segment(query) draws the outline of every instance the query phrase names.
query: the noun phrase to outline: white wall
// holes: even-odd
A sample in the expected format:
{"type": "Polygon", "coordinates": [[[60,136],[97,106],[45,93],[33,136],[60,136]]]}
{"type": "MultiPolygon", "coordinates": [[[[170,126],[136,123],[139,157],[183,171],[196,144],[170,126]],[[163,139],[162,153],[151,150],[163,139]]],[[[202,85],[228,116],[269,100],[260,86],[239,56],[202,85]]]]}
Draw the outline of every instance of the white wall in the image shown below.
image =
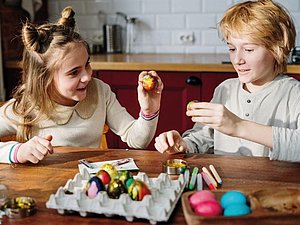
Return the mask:
{"type": "MultiPolygon", "coordinates": [[[[76,20],[81,34],[91,42],[96,42],[102,39],[102,25],[106,23],[116,23],[124,25],[123,20],[115,16],[116,12],[120,11],[132,17],[137,17],[139,21],[138,26],[136,40],[134,43],[133,52],[138,53],[224,53],[228,51],[225,45],[218,37],[217,32],[214,28],[226,9],[239,0],[52,0],[48,1],[49,9],[50,21],[53,22],[57,20],[61,11],[65,6],[69,5],[73,7],[76,13],[76,20]],[[182,43],[179,38],[190,34],[194,35],[194,43],[182,43]]],[[[300,0],[278,0],[278,2],[285,6],[290,12],[296,25],[297,31],[297,45],[300,45],[300,0]]]]}

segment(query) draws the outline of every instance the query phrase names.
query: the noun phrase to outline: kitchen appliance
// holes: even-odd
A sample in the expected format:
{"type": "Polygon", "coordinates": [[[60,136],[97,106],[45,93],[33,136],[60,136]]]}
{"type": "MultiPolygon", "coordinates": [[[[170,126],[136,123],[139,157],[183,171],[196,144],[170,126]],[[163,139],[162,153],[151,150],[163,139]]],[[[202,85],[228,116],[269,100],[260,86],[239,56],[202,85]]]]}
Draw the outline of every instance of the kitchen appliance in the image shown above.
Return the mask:
{"type": "Polygon", "coordinates": [[[126,53],[132,53],[132,50],[133,44],[135,40],[135,32],[137,20],[137,18],[128,16],[125,14],[121,12],[116,12],[117,16],[119,16],[123,18],[124,19],[126,28],[125,29],[126,34],[125,43],[124,49],[126,53]]]}
{"type": "Polygon", "coordinates": [[[296,46],[292,51],[291,58],[291,64],[300,64],[300,46],[296,46]]]}
{"type": "Polygon", "coordinates": [[[116,24],[104,24],[103,27],[103,34],[104,40],[103,38],[104,46],[104,51],[107,53],[121,53],[122,51],[122,28],[120,25],[116,24]]]}

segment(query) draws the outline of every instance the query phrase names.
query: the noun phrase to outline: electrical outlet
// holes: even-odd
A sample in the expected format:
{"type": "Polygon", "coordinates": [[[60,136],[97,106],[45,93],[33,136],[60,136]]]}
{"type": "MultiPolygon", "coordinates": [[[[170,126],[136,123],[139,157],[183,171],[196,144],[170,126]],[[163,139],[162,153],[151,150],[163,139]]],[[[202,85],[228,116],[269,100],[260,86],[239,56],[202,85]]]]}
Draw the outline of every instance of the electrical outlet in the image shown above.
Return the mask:
{"type": "Polygon", "coordinates": [[[193,44],[195,41],[195,37],[194,32],[183,32],[179,34],[179,42],[182,44],[193,44]]]}

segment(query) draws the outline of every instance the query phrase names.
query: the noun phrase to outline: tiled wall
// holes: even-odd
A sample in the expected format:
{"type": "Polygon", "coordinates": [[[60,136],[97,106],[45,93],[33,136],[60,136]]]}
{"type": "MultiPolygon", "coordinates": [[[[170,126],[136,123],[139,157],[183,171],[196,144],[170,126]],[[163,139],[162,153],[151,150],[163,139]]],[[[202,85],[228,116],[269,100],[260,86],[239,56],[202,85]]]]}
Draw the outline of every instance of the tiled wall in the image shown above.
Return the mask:
{"type": "MultiPolygon", "coordinates": [[[[125,22],[121,17],[116,16],[116,12],[122,12],[131,17],[136,17],[138,22],[135,26],[136,29],[132,52],[137,53],[222,53],[227,52],[226,46],[218,37],[217,32],[214,28],[226,9],[235,3],[240,1],[234,0],[53,0],[48,1],[50,20],[52,22],[56,21],[62,9],[68,5],[72,6],[76,13],[76,20],[81,34],[92,43],[102,42],[102,25],[108,23],[116,23],[125,27],[125,22]],[[189,42],[192,35],[193,42],[189,42]]],[[[290,12],[296,25],[297,31],[297,45],[300,45],[300,0],[278,0],[278,2],[285,6],[290,12]]]]}

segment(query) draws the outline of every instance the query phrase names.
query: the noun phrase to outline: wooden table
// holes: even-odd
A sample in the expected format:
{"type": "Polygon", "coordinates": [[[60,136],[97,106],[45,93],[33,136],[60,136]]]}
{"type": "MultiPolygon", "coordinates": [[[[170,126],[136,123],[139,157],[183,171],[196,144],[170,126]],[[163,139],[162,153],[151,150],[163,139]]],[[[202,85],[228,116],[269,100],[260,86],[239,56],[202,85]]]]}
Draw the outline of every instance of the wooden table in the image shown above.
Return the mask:
{"type": "MultiPolygon", "coordinates": [[[[198,166],[200,168],[213,164],[223,180],[222,191],[230,190],[253,191],[267,188],[284,187],[295,187],[300,188],[300,163],[294,163],[275,161],[271,161],[267,158],[228,156],[205,155],[191,154],[173,155],[161,154],[155,151],[137,150],[128,150],[112,149],[105,151],[97,149],[61,147],[55,149],[55,154],[46,156],[48,157],[37,165],[30,164],[18,165],[14,168],[6,164],[0,164],[0,183],[6,185],[9,190],[10,197],[25,196],[33,197],[37,201],[38,212],[34,215],[30,217],[19,219],[9,219],[5,216],[3,219],[4,224],[16,224],[20,225],[25,224],[35,225],[60,224],[112,224],[151,224],[146,220],[136,219],[132,222],[127,222],[125,218],[116,216],[109,219],[103,215],[93,215],[86,217],[82,217],[78,214],[59,215],[56,210],[46,208],[45,204],[51,194],[55,193],[60,186],[64,186],[68,179],[73,179],[74,175],[78,172],[78,160],[84,158],[92,162],[118,159],[126,157],[133,157],[141,172],[146,172],[149,177],[157,177],[162,171],[162,162],[171,158],[180,158],[186,160],[190,167],[198,166]]],[[[186,224],[180,200],[167,223],[158,223],[161,224],[186,224]]]]}

